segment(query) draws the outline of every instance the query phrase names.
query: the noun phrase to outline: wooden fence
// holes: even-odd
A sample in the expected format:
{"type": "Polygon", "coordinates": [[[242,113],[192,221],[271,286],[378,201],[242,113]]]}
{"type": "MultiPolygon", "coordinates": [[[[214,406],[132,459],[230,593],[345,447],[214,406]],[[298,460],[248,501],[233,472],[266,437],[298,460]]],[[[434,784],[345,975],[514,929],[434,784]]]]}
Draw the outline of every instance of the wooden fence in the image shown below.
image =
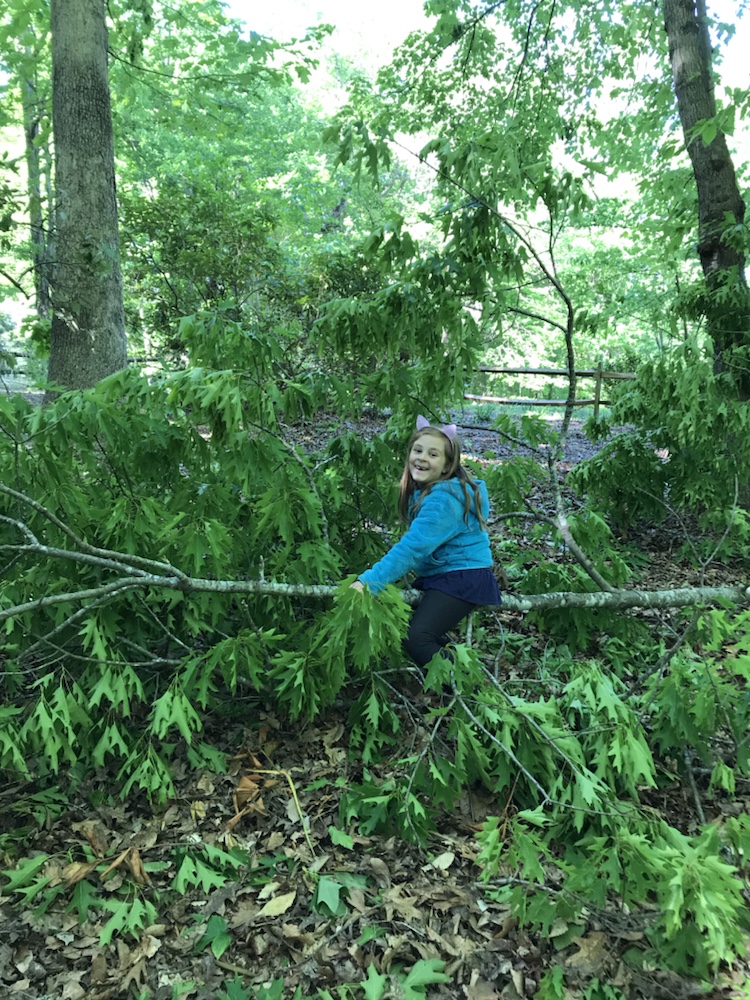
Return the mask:
{"type": "MultiPolygon", "coordinates": [[[[602,383],[606,380],[635,380],[635,373],[628,373],[605,371],[601,362],[595,369],[582,369],[574,371],[577,378],[595,378],[594,395],[592,399],[576,399],[574,406],[594,405],[594,419],[598,418],[600,405],[610,405],[610,401],[602,398],[602,383]]],[[[469,401],[494,403],[500,405],[543,406],[566,406],[566,400],[537,399],[532,397],[518,398],[505,398],[495,396],[465,393],[464,398],[469,401]]],[[[478,366],[478,371],[491,374],[543,375],[553,377],[568,378],[568,370],[541,368],[507,368],[488,366],[478,366]]],[[[24,372],[5,365],[0,355],[0,376],[23,376],[24,372]]],[[[8,351],[4,353],[25,359],[34,357],[27,352],[8,351]]],[[[136,357],[127,359],[132,363],[141,363],[158,359],[136,357]]]]}
{"type": "MultiPolygon", "coordinates": [[[[635,380],[636,373],[628,373],[605,371],[601,362],[595,369],[583,369],[574,371],[577,378],[595,378],[594,397],[591,399],[575,399],[574,406],[594,405],[594,419],[598,418],[600,405],[610,405],[610,401],[601,398],[602,384],[605,380],[635,380]]],[[[506,398],[494,396],[465,393],[464,398],[471,401],[495,403],[501,405],[545,406],[566,406],[566,400],[542,400],[534,398],[506,398]]],[[[488,366],[477,366],[480,372],[496,374],[530,374],[569,378],[568,370],[540,368],[504,368],[488,366]]]]}

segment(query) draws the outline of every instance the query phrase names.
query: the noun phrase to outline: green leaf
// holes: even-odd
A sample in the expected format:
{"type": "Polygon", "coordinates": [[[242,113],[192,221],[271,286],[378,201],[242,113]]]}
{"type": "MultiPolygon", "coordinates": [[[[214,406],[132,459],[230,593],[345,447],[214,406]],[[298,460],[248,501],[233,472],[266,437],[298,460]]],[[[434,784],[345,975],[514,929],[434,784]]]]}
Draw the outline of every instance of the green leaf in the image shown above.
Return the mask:
{"type": "Polygon", "coordinates": [[[12,892],[29,885],[35,880],[35,876],[39,873],[49,859],[49,855],[45,854],[40,854],[33,857],[22,859],[15,869],[2,870],[2,874],[8,878],[8,883],[3,887],[6,892],[8,891],[12,892]]]}
{"type": "Polygon", "coordinates": [[[217,914],[213,914],[209,918],[202,936],[195,946],[197,951],[202,951],[209,945],[215,958],[219,960],[232,943],[232,939],[228,932],[228,924],[225,918],[217,914]]]}
{"type": "Polygon", "coordinates": [[[452,979],[442,971],[445,967],[445,962],[437,959],[430,959],[417,961],[402,983],[404,994],[404,1000],[423,1000],[426,986],[439,983],[449,983],[452,979]]]}
{"type": "Polygon", "coordinates": [[[386,974],[381,974],[377,972],[375,966],[371,964],[367,969],[367,977],[361,984],[365,996],[365,1000],[382,1000],[387,988],[388,978],[386,974]]]}
{"type": "Polygon", "coordinates": [[[354,848],[354,842],[352,837],[348,834],[331,825],[328,828],[329,835],[332,841],[335,845],[344,847],[350,850],[354,848]]]}
{"type": "Polygon", "coordinates": [[[313,907],[322,914],[330,916],[342,916],[347,912],[347,907],[341,896],[343,885],[331,877],[323,875],[319,880],[313,898],[313,907]]]}

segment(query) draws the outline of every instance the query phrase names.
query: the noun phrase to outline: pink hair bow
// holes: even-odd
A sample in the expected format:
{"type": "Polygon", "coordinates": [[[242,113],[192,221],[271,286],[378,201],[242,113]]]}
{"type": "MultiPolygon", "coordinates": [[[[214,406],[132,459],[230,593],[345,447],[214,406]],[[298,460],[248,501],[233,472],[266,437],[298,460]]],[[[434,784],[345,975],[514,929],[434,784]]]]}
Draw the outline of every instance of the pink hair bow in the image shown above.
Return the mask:
{"type": "MultiPolygon", "coordinates": [[[[452,442],[455,440],[457,432],[457,427],[454,423],[437,428],[452,442]]],[[[419,430],[432,426],[429,420],[422,415],[418,415],[416,422],[416,429],[419,430]]]]}

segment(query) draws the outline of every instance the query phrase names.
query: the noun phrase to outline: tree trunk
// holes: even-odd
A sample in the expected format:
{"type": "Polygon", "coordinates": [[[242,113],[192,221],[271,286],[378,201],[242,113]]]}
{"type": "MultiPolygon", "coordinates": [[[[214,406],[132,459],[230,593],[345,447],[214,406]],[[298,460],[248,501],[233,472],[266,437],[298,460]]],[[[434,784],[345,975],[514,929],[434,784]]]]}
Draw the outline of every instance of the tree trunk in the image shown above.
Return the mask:
{"type": "MultiPolygon", "coordinates": [[[[39,94],[36,79],[24,79],[21,83],[24,128],[30,227],[33,257],[36,311],[40,319],[50,318],[51,305],[48,275],[48,242],[43,210],[41,150],[38,141],[41,117],[45,110],[39,94]]],[[[29,64],[33,64],[38,55],[27,45],[26,54],[29,64]]]]}
{"type": "Polygon", "coordinates": [[[750,398],[750,372],[745,359],[729,357],[735,349],[750,347],[750,299],[746,280],[744,255],[722,238],[728,226],[743,223],[745,209],[724,135],[720,130],[707,146],[701,138],[691,138],[696,123],[715,117],[716,111],[705,0],[664,0],[663,9],[679,115],[697,186],[699,209],[699,230],[698,251],[707,287],[705,310],[709,332],[714,344],[716,372],[734,369],[736,383],[742,398],[750,398]]]}
{"type": "Polygon", "coordinates": [[[66,388],[86,388],[127,364],[119,248],[112,123],[107,65],[107,35],[104,0],[51,0],[53,90],[53,117],[56,181],[56,255],[52,284],[53,309],[49,380],[66,388]]]}

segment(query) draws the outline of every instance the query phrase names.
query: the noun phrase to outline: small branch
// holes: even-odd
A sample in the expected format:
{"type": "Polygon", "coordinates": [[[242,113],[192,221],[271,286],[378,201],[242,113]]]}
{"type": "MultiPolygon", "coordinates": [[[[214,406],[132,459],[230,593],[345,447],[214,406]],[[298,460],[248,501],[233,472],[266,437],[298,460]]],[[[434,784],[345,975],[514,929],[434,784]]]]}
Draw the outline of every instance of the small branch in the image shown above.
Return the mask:
{"type": "Polygon", "coordinates": [[[523,519],[546,523],[559,532],[572,555],[594,582],[604,591],[610,593],[619,592],[609,584],[596,569],[573,537],[562,503],[558,488],[556,500],[558,508],[557,519],[540,513],[524,512],[510,512],[496,516],[494,520],[523,519]]]}
{"type": "Polygon", "coordinates": [[[514,763],[519,770],[540,794],[541,798],[539,805],[543,806],[552,801],[548,792],[543,786],[523,765],[510,748],[505,745],[495,734],[486,728],[470,709],[464,700],[462,695],[456,692],[455,699],[472,723],[514,763]]]}
{"type": "MultiPolygon", "coordinates": [[[[3,516],[3,520],[34,540],[27,545],[2,545],[0,551],[33,552],[48,558],[71,560],[126,574],[112,581],[62,594],[51,594],[0,610],[0,622],[30,611],[65,603],[88,601],[100,602],[124,591],[170,590],[184,593],[249,594],[285,597],[331,598],[339,594],[340,586],[292,584],[262,579],[250,580],[216,580],[190,577],[169,564],[96,547],[83,541],[47,508],[21,493],[0,484],[0,491],[39,512],[76,544],[79,551],[50,547],[40,544],[23,522],[3,516]],[[156,573],[147,569],[166,569],[167,573],[156,573]]],[[[673,608],[727,602],[744,605],[750,602],[750,586],[698,587],[659,591],[619,590],[612,588],[590,564],[572,538],[563,511],[556,520],[546,519],[562,533],[576,557],[603,590],[591,593],[552,593],[521,596],[506,595],[503,602],[504,610],[518,612],[573,608],[606,608],[620,610],[631,608],[673,608]]],[[[416,604],[421,595],[419,591],[407,589],[401,592],[405,603],[416,604]]]]}
{"type": "MultiPolygon", "coordinates": [[[[542,806],[549,804],[564,809],[581,812],[591,815],[611,817],[617,816],[621,818],[629,813],[627,809],[618,809],[613,804],[612,811],[606,811],[586,806],[577,806],[551,798],[549,793],[533,775],[523,766],[519,760],[505,744],[477,718],[469,708],[461,694],[457,692],[454,685],[455,699],[471,721],[489,740],[500,748],[518,768],[525,777],[539,792],[542,797],[538,805],[542,806]]],[[[574,769],[579,773],[579,769],[574,769]]]]}
{"type": "Polygon", "coordinates": [[[144,585],[144,577],[117,580],[112,583],[94,588],[67,593],[47,596],[8,608],[0,610],[0,622],[16,617],[27,612],[63,603],[71,603],[83,600],[93,599],[98,601],[102,598],[112,596],[118,592],[135,589],[144,585]]]}
{"type": "MultiPolygon", "coordinates": [[[[646,673],[639,676],[633,683],[628,690],[625,697],[626,702],[651,676],[658,673],[660,676],[685,643],[697,623],[697,614],[691,620],[677,639],[662,655],[654,666],[649,669],[646,673]]],[[[639,720],[642,724],[644,718],[648,713],[651,703],[656,692],[655,687],[651,697],[640,713],[639,720]]]]}
{"type": "Polygon", "coordinates": [[[458,426],[467,430],[484,431],[493,433],[517,446],[532,452],[538,455],[542,455],[542,450],[521,439],[514,436],[495,427],[472,424],[459,424],[458,426]]]}
{"type": "MultiPolygon", "coordinates": [[[[26,660],[43,645],[54,645],[51,641],[54,637],[62,632],[90,613],[93,609],[110,600],[118,593],[117,589],[113,589],[87,604],[66,618],[52,630],[39,638],[36,642],[22,652],[19,657],[19,662],[26,660]]],[[[128,586],[122,586],[123,592],[132,588],[128,586]]]]}
{"type": "Polygon", "coordinates": [[[161,571],[180,578],[186,577],[180,570],[170,564],[133,555],[100,548],[92,545],[80,538],[48,508],[24,494],[0,483],[0,492],[18,501],[39,513],[59,529],[81,552],[91,555],[122,562],[128,565],[129,570],[138,569],[148,572],[161,571]]]}
{"type": "Polygon", "coordinates": [[[311,491],[318,502],[322,532],[325,541],[329,543],[329,530],[323,503],[320,497],[312,472],[307,464],[300,455],[295,447],[285,440],[283,436],[274,432],[263,426],[248,420],[248,424],[277,439],[286,449],[299,465],[307,479],[311,491]]]}
{"type": "Polygon", "coordinates": [[[6,279],[11,284],[28,300],[31,298],[30,294],[6,271],[0,268],[0,276],[6,279]]]}
{"type": "MultiPolygon", "coordinates": [[[[70,603],[112,596],[120,591],[160,589],[189,593],[244,594],[285,597],[300,597],[326,599],[335,597],[341,589],[337,586],[294,584],[254,580],[209,580],[200,578],[166,577],[145,574],[137,577],[118,579],[109,584],[56,595],[50,595],[0,610],[0,622],[29,611],[63,603],[70,603]]],[[[637,608],[677,608],[705,604],[722,604],[726,602],[742,605],[750,604],[750,587],[740,586],[698,587],[659,591],[619,590],[604,592],[563,592],[521,596],[503,595],[503,611],[524,612],[563,609],[598,609],[623,610],[637,608]]],[[[407,589],[400,592],[406,604],[416,604],[422,596],[421,591],[407,589]]]]}
{"type": "MultiPolygon", "coordinates": [[[[25,523],[15,519],[10,518],[4,515],[0,515],[0,521],[12,525],[26,537],[29,541],[29,548],[42,548],[38,540],[25,523]]],[[[28,546],[2,546],[1,549],[26,549],[28,546]]]]}
{"type": "Polygon", "coordinates": [[[702,825],[705,825],[706,819],[699,792],[695,778],[690,753],[690,749],[686,747],[683,752],[683,759],[685,766],[688,779],[693,795],[699,820],[702,825]]]}
{"type": "Polygon", "coordinates": [[[505,311],[530,318],[546,324],[566,334],[567,330],[566,326],[556,321],[537,313],[516,307],[504,305],[505,311]]]}
{"type": "Polygon", "coordinates": [[[550,476],[555,494],[557,516],[554,522],[569,549],[581,566],[591,578],[603,591],[612,593],[616,591],[599,572],[575,540],[573,536],[568,522],[556,473],[556,469],[553,465],[552,459],[550,457],[550,476]]]}
{"type": "Polygon", "coordinates": [[[410,828],[415,838],[415,842],[419,845],[420,839],[418,831],[415,829],[409,808],[408,803],[420,764],[431,751],[439,730],[446,719],[449,710],[456,699],[454,698],[446,711],[438,717],[425,745],[419,754],[411,771],[407,788],[406,793],[407,804],[406,809],[407,820],[410,828]]]}

